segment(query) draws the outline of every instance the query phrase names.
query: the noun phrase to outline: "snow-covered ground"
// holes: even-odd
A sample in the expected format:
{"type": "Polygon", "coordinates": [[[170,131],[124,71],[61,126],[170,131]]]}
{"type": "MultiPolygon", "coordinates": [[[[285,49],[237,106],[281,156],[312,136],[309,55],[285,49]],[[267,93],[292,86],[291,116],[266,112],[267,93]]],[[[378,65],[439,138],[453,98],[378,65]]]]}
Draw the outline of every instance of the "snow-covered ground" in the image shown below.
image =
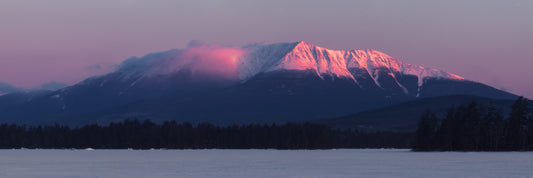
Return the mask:
{"type": "Polygon", "coordinates": [[[476,153],[470,152],[441,152],[419,153],[394,149],[346,150],[341,150],[219,150],[0,150],[0,177],[414,177],[533,177],[533,152],[499,152],[495,153],[487,152],[476,153]]]}

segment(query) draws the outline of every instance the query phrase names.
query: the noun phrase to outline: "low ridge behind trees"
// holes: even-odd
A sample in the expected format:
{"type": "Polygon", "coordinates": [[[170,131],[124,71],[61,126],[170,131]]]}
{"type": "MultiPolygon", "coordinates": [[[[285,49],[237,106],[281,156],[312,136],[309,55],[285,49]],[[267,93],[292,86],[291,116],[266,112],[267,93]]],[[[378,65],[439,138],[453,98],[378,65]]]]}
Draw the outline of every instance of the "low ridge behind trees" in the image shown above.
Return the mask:
{"type": "Polygon", "coordinates": [[[530,107],[529,100],[523,97],[519,97],[511,107],[511,112],[507,118],[505,118],[501,108],[495,108],[492,104],[486,107],[480,105],[474,101],[466,106],[462,105],[457,107],[452,106],[445,115],[445,117],[439,120],[434,113],[427,111],[422,116],[419,122],[418,130],[416,131],[412,149],[415,151],[529,151],[533,150],[533,122],[532,111],[530,107]]]}

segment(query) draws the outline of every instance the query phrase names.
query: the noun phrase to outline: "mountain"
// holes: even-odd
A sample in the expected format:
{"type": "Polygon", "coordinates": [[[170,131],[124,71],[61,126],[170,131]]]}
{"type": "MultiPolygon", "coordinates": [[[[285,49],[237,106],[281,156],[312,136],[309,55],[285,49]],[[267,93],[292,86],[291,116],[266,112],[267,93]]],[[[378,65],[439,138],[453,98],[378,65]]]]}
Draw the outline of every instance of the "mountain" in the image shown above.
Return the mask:
{"type": "Polygon", "coordinates": [[[469,95],[453,95],[451,96],[443,96],[430,98],[426,98],[410,101],[381,108],[373,109],[354,114],[339,117],[324,119],[320,119],[313,122],[329,125],[333,127],[342,129],[357,128],[361,130],[372,131],[385,131],[408,132],[413,132],[416,130],[418,122],[423,112],[428,109],[435,113],[440,117],[444,117],[447,110],[452,106],[467,105],[474,101],[482,106],[487,106],[491,105],[502,110],[505,116],[510,112],[510,107],[516,100],[502,99],[494,99],[469,95]]]}
{"type": "Polygon", "coordinates": [[[6,94],[15,92],[19,92],[23,90],[12,85],[6,83],[0,82],[0,96],[6,94]]]}
{"type": "Polygon", "coordinates": [[[41,89],[44,90],[50,90],[52,91],[61,89],[67,87],[68,85],[64,83],[59,83],[54,81],[50,81],[52,82],[45,83],[41,85],[41,89]]]}
{"type": "MultiPolygon", "coordinates": [[[[233,47],[199,44],[193,44],[184,49],[176,49],[163,52],[149,54],[143,57],[133,57],[124,61],[116,71],[105,75],[91,77],[75,85],[64,88],[26,102],[0,106],[0,118],[4,121],[15,121],[19,123],[51,123],[56,122],[69,124],[104,123],[130,118],[149,118],[156,121],[171,120],[225,124],[258,122],[263,123],[313,120],[323,118],[346,115],[408,101],[430,97],[454,95],[472,95],[500,99],[515,99],[515,95],[439,70],[408,64],[376,50],[331,50],[303,42],[296,43],[256,44],[239,47],[233,47]]],[[[1,96],[0,103],[10,102],[1,96]]]]}

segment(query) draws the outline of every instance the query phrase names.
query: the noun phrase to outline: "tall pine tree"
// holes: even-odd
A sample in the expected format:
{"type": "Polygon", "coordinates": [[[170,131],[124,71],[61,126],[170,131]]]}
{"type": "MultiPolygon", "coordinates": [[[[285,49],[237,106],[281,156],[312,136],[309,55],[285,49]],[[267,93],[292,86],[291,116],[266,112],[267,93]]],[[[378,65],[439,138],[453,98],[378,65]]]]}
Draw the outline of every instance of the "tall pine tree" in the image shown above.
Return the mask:
{"type": "Polygon", "coordinates": [[[527,147],[526,142],[527,138],[527,129],[528,117],[530,113],[529,104],[528,100],[523,97],[521,97],[516,100],[516,102],[512,105],[510,114],[507,125],[506,138],[507,142],[506,145],[506,149],[513,150],[525,150],[527,147]]]}
{"type": "Polygon", "coordinates": [[[419,120],[418,128],[415,134],[415,138],[413,148],[413,150],[418,151],[428,151],[435,150],[436,148],[436,144],[435,140],[436,136],[436,132],[438,127],[438,121],[436,115],[429,110],[426,110],[419,120]]]}

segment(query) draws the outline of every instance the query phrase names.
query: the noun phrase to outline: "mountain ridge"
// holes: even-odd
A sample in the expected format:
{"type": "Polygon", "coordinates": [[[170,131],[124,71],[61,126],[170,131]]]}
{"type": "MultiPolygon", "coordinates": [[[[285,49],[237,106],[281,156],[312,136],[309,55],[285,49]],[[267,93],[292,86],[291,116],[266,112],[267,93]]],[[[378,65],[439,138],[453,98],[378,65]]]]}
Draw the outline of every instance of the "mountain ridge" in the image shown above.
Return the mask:
{"type": "MultiPolygon", "coordinates": [[[[230,47],[207,45],[197,45],[184,49],[175,49],[163,52],[151,53],[142,57],[133,57],[123,62],[115,72],[143,72],[142,70],[150,75],[153,70],[159,70],[160,74],[167,74],[189,68],[194,68],[194,62],[205,60],[198,52],[212,53],[219,56],[206,55],[206,56],[223,60],[231,65],[236,65],[236,67],[231,69],[240,74],[240,80],[245,80],[259,73],[276,71],[277,70],[315,70],[317,74],[322,77],[322,74],[334,75],[338,77],[347,77],[353,79],[357,83],[356,75],[350,70],[354,68],[364,69],[375,81],[378,74],[376,70],[381,68],[389,70],[388,72],[397,72],[407,75],[414,75],[420,78],[418,82],[421,86],[425,78],[444,78],[458,80],[464,80],[464,78],[457,75],[445,72],[440,70],[409,64],[378,51],[370,49],[364,50],[334,50],[310,44],[304,41],[289,43],[279,43],[263,45],[250,45],[242,47],[230,47]],[[195,60],[182,60],[187,57],[195,60]],[[163,68],[169,66],[175,68],[163,68]],[[176,61],[186,61],[184,62],[174,62],[176,61]]],[[[212,59],[210,62],[216,63],[218,59],[212,59]]]]}
{"type": "Polygon", "coordinates": [[[409,64],[378,51],[370,49],[364,50],[333,50],[310,44],[304,41],[296,42],[295,47],[287,54],[282,58],[280,63],[269,71],[282,69],[291,70],[315,70],[317,74],[322,78],[322,74],[333,75],[337,77],[345,77],[351,79],[361,87],[358,81],[359,76],[354,70],[364,70],[372,78],[377,86],[382,87],[378,80],[380,76],[380,70],[385,70],[386,75],[391,75],[395,81],[403,90],[407,94],[409,91],[397,81],[398,75],[412,75],[417,76],[418,92],[423,85],[426,78],[434,78],[456,80],[465,80],[464,78],[455,74],[448,73],[440,70],[409,64]]]}
{"type": "Polygon", "coordinates": [[[191,121],[189,122],[242,123],[297,122],[346,115],[422,98],[462,94],[494,98],[516,98],[513,94],[442,71],[409,64],[377,51],[371,50],[331,50],[302,42],[261,45],[252,45],[241,47],[231,47],[212,45],[194,45],[184,49],[176,49],[127,59],[113,72],[104,75],[91,77],[75,85],[36,97],[29,101],[10,104],[9,101],[25,101],[23,96],[0,96],[0,120],[28,123],[48,122],[84,123],[116,121],[127,118],[150,118],[157,121],[168,120],[191,121]]]}
{"type": "Polygon", "coordinates": [[[326,118],[313,121],[314,122],[328,125],[335,128],[344,129],[356,128],[367,131],[384,131],[407,132],[413,132],[416,130],[419,119],[423,112],[427,110],[430,110],[440,116],[444,116],[450,107],[465,106],[473,102],[475,102],[483,107],[492,106],[501,110],[506,117],[511,110],[510,107],[516,101],[511,99],[494,99],[469,95],[450,95],[448,96],[430,97],[391,105],[381,108],[372,109],[352,114],[339,117],[326,118]]]}

